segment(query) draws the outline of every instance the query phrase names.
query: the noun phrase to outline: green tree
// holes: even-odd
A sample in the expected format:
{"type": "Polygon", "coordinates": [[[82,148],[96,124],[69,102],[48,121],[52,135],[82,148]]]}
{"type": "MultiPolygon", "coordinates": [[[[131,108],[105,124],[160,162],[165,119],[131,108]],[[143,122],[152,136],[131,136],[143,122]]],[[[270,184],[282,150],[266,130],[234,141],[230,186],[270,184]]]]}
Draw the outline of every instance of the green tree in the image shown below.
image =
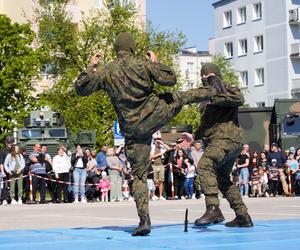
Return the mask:
{"type": "Polygon", "coordinates": [[[0,141],[2,141],[6,135],[11,134],[14,127],[22,126],[23,118],[27,116],[28,112],[35,104],[35,100],[31,95],[33,89],[31,83],[32,79],[37,76],[39,69],[38,51],[33,49],[32,44],[36,34],[30,29],[30,24],[24,24],[12,23],[8,17],[4,15],[0,15],[0,96],[0,141]]]}
{"type": "MultiPolygon", "coordinates": [[[[41,51],[43,51],[43,63],[52,65],[51,71],[57,78],[57,82],[51,90],[45,93],[42,97],[42,104],[50,106],[53,110],[61,112],[64,115],[66,123],[73,133],[77,132],[81,129],[96,129],[97,133],[97,140],[98,144],[107,143],[112,143],[112,124],[116,117],[115,113],[108,97],[103,91],[97,92],[90,96],[84,98],[76,96],[72,83],[81,70],[86,67],[89,62],[90,57],[98,50],[102,53],[102,63],[108,63],[116,56],[113,47],[113,43],[117,34],[122,31],[128,31],[132,33],[136,39],[137,47],[136,56],[140,57],[144,57],[147,50],[151,49],[156,53],[160,61],[168,65],[173,66],[173,56],[178,53],[180,48],[184,42],[184,37],[182,33],[176,34],[168,32],[155,32],[152,28],[144,29],[141,25],[137,24],[136,19],[137,12],[132,5],[123,6],[117,3],[110,9],[104,9],[92,12],[85,16],[79,24],[74,24],[71,19],[66,7],[69,1],[53,0],[50,5],[47,1],[40,1],[42,8],[37,11],[39,30],[39,42],[41,51]]],[[[156,88],[159,92],[164,88],[156,88]]]]}

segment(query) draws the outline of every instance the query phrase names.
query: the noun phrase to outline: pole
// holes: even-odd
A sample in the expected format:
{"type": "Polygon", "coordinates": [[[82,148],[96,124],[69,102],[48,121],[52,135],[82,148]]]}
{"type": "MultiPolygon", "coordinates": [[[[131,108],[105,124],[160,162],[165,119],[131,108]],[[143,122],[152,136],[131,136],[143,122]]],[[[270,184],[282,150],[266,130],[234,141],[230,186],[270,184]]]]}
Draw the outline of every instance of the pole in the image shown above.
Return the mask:
{"type": "Polygon", "coordinates": [[[174,200],[175,193],[174,190],[174,182],[173,169],[173,165],[174,164],[170,163],[170,172],[171,182],[171,186],[172,200],[174,200]]]}
{"type": "Polygon", "coordinates": [[[184,228],[184,232],[188,232],[188,209],[186,209],[185,214],[184,228]]]}
{"type": "Polygon", "coordinates": [[[292,169],[288,168],[288,189],[290,194],[292,194],[292,190],[291,179],[291,170],[292,169]]]}

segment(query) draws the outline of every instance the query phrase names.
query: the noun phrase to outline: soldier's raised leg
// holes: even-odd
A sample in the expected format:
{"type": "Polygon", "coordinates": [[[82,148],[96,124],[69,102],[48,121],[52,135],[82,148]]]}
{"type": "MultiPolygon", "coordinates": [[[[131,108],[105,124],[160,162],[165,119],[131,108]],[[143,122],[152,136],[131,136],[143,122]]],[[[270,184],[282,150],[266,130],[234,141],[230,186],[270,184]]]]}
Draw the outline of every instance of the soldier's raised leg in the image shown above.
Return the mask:
{"type": "Polygon", "coordinates": [[[151,141],[152,137],[142,140],[130,139],[126,139],[125,147],[127,158],[131,165],[133,176],[133,180],[132,189],[134,198],[136,203],[137,211],[140,221],[138,227],[133,231],[132,236],[143,236],[149,234],[151,230],[151,223],[149,213],[149,200],[147,184],[147,174],[148,168],[150,164],[150,157],[151,141]]]}

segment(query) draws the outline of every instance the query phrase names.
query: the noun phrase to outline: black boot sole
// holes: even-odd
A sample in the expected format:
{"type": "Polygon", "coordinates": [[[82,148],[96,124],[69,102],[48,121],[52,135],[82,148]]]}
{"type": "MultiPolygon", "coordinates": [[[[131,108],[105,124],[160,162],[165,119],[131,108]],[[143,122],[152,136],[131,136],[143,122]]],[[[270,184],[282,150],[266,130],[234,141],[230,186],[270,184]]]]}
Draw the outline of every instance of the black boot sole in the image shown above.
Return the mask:
{"type": "Polygon", "coordinates": [[[206,226],[213,224],[223,223],[222,222],[226,219],[224,218],[222,219],[218,219],[210,223],[202,224],[196,224],[195,222],[195,226],[199,227],[206,226]]]}
{"type": "Polygon", "coordinates": [[[225,224],[226,227],[233,228],[249,228],[255,226],[253,224],[243,225],[233,225],[235,226],[227,225],[225,224]]]}
{"type": "Polygon", "coordinates": [[[146,229],[139,231],[132,234],[132,236],[144,236],[148,235],[151,231],[150,229],[146,229]]]}

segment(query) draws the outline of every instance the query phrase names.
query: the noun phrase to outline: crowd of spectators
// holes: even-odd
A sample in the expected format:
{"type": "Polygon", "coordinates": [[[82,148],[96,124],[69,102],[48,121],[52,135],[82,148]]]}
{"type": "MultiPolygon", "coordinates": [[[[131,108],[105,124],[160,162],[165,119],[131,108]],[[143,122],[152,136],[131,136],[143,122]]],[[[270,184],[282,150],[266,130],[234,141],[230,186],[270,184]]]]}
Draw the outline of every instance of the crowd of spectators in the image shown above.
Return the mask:
{"type": "MultiPolygon", "coordinates": [[[[0,158],[0,196],[2,205],[9,204],[13,205],[31,202],[43,204],[47,202],[60,203],[79,202],[83,203],[90,202],[114,202],[126,200],[133,200],[131,190],[132,179],[131,168],[126,158],[124,146],[113,147],[103,146],[100,152],[89,148],[83,148],[77,144],[75,152],[69,152],[67,144],[62,144],[57,150],[57,154],[52,158],[47,151],[47,145],[35,144],[31,153],[13,144],[14,140],[12,137],[6,137],[6,149],[1,151],[0,158]]],[[[204,198],[199,183],[195,182],[196,172],[196,167],[203,153],[203,146],[201,141],[194,141],[191,134],[185,133],[174,142],[164,142],[159,131],[153,135],[151,150],[149,157],[151,164],[148,169],[148,175],[147,180],[150,200],[183,199],[204,198]]],[[[300,194],[300,148],[292,147],[285,151],[281,150],[276,143],[272,143],[271,147],[264,145],[261,152],[251,152],[249,145],[245,144],[233,168],[232,175],[232,180],[238,187],[243,198],[254,197],[267,197],[280,195],[291,196],[300,194]]]]}

